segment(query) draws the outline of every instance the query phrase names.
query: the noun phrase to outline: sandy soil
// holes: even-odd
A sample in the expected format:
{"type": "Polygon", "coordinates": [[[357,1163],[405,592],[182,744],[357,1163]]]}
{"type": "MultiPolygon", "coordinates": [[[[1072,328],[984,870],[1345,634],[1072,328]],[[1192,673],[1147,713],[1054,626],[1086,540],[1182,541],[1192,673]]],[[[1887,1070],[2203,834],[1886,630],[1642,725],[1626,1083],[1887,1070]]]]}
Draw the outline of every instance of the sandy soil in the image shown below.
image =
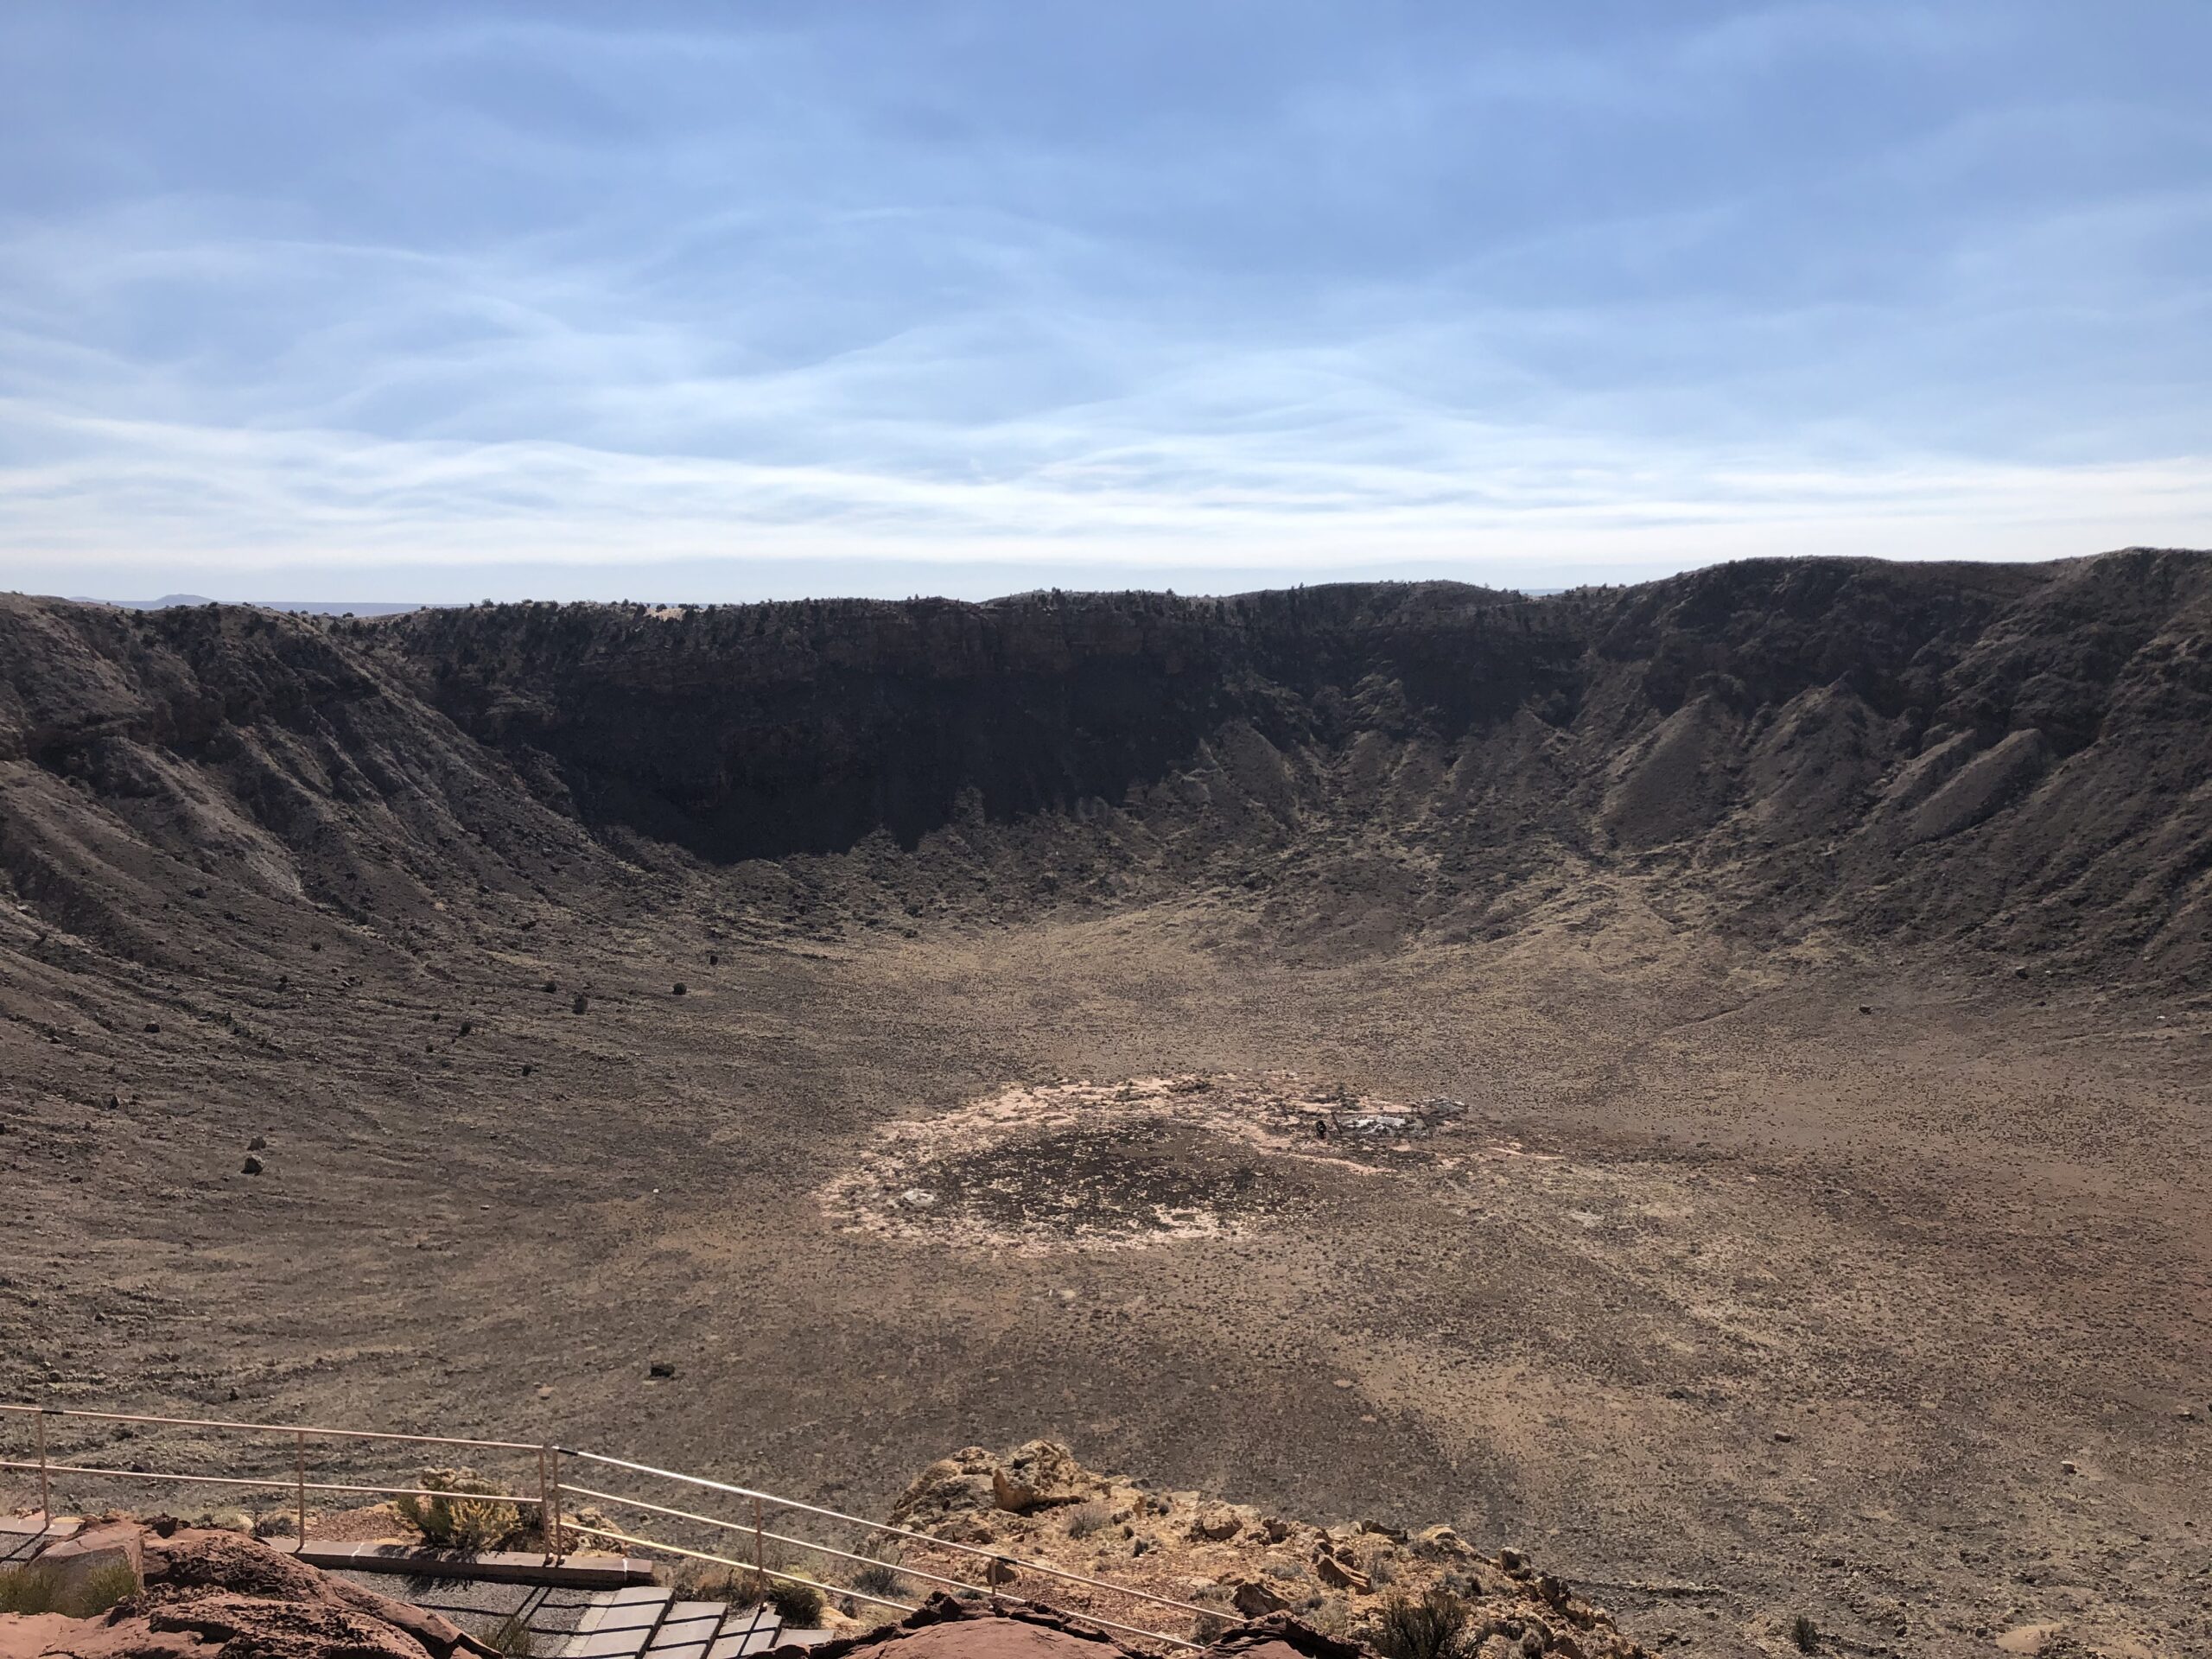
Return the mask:
{"type": "MultiPolygon", "coordinates": [[[[233,973],[168,988],[11,968],[0,1059],[0,1398],[558,1440],[880,1511],[921,1465],[954,1446],[1062,1440],[1089,1463],[1311,1518],[1451,1524],[1485,1551],[1517,1542],[1566,1576],[1704,1586],[1676,1597],[1605,1590],[1629,1631],[1670,1652],[1775,1653],[1800,1611],[1854,1652],[1957,1655],[2028,1625],[2057,1625],[2044,1650],[2182,1656],[2212,1649],[2212,1008],[2108,992],[2079,978],[1954,977],[1866,960],[1724,950],[1612,875],[1498,941],[1278,960],[1255,941],[1249,895],[1226,888],[1147,908],[832,941],[736,941],[704,907],[561,912],[427,964],[333,950],[312,984],[233,973]],[[1414,1134],[1344,1132],[1364,1109],[1443,1100],[1465,1107],[1414,1134]]],[[[213,1459],[215,1440],[99,1428],[68,1443],[107,1462],[213,1459]]],[[[390,1471],[373,1446],[328,1465],[390,1471]]],[[[72,1504],[119,1501],[87,1482],[72,1504]]]]}

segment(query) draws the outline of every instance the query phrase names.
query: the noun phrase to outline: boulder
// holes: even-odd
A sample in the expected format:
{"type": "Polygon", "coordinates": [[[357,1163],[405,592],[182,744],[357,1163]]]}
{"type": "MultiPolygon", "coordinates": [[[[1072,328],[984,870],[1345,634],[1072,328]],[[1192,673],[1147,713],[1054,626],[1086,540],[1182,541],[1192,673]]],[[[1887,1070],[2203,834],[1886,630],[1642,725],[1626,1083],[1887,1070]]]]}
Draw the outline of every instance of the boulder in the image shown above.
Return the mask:
{"type": "Polygon", "coordinates": [[[1261,1580],[1244,1580],[1233,1585],[1231,1600],[1237,1612],[1249,1619],[1262,1618],[1271,1613],[1287,1611],[1293,1604],[1261,1580]]]}
{"type": "Polygon", "coordinates": [[[1238,1659],[1371,1659],[1371,1651],[1357,1643],[1325,1636],[1286,1611],[1267,1615],[1223,1636],[1205,1650],[1210,1659],[1224,1659],[1232,1655],[1238,1659]]]}
{"type": "Polygon", "coordinates": [[[142,1588],[145,1567],[142,1529],[131,1523],[111,1523],[89,1529],[40,1552],[37,1570],[52,1582],[56,1605],[65,1610],[86,1603],[86,1599],[105,1589],[107,1605],[142,1588]]]}
{"type": "Polygon", "coordinates": [[[1423,1559],[1433,1560],[1461,1560],[1473,1558],[1474,1552],[1451,1527],[1440,1525],[1428,1528],[1415,1535],[1410,1543],[1414,1553],[1423,1559]]]}
{"type": "Polygon", "coordinates": [[[1051,1441],[1033,1440],[1019,1448],[1005,1464],[991,1471],[994,1500],[999,1509],[1026,1514],[1038,1509],[1078,1503],[1105,1494],[1109,1484],[1103,1478],[1082,1466],[1068,1447],[1051,1441]]]}
{"type": "MultiPolygon", "coordinates": [[[[168,1537],[147,1535],[143,1542],[146,1589],[135,1607],[182,1609],[219,1596],[225,1617],[238,1613],[238,1600],[316,1608],[382,1628],[435,1659],[455,1659],[455,1655],[474,1655],[474,1659],[499,1659],[491,1649],[443,1615],[334,1577],[248,1537],[203,1529],[179,1529],[170,1521],[168,1537]]],[[[168,1636],[194,1627],[175,1623],[161,1631],[168,1636]]],[[[241,1628],[247,1636],[262,1627],[241,1628]]]]}
{"type": "Polygon", "coordinates": [[[327,1578],[326,1586],[339,1605],[383,1622],[412,1637],[435,1659],[452,1659],[456,1653],[487,1659],[491,1650],[443,1614],[381,1594],[338,1577],[327,1578]]]}
{"type": "Polygon", "coordinates": [[[174,1529],[164,1537],[157,1522],[155,1532],[143,1540],[145,1594],[156,1602],[182,1599],[197,1592],[221,1591],[270,1599],[305,1602],[322,1600],[328,1580],[319,1570],[244,1535],[217,1529],[174,1529]]]}
{"type": "MultiPolygon", "coordinates": [[[[829,1642],[810,1650],[810,1659],[1137,1659],[1137,1651],[1065,1614],[1011,1603],[995,1607],[960,1602],[939,1592],[898,1624],[829,1642]]],[[[1280,1611],[1225,1633],[1205,1654],[1235,1659],[1370,1659],[1358,1645],[1323,1636],[1280,1611]]]]}
{"type": "Polygon", "coordinates": [[[927,1465],[894,1503],[888,1516],[893,1523],[925,1531],[937,1529],[948,1521],[996,1507],[994,1475],[1000,1471],[999,1459],[981,1447],[971,1447],[927,1465]]]}
{"type": "Polygon", "coordinates": [[[215,1646],[260,1659],[428,1659],[427,1650],[405,1633],[364,1615],[327,1604],[279,1601],[226,1592],[214,1592],[187,1600],[154,1607],[139,1618],[124,1620],[105,1633],[112,1637],[127,1626],[141,1624],[154,1637],[188,1635],[215,1646]]]}
{"type": "Polygon", "coordinates": [[[1210,1541],[1224,1541],[1233,1538],[1243,1529],[1245,1517],[1227,1504],[1213,1503],[1202,1505],[1192,1522],[1191,1535],[1194,1539],[1210,1541]]]}
{"type": "Polygon", "coordinates": [[[129,1567],[142,1587],[101,1618],[0,1618],[0,1659],[499,1659],[499,1655],[443,1617],[338,1580],[244,1535],[184,1527],[165,1519],[146,1527],[124,1522],[99,1527],[43,1553],[39,1562],[62,1575],[83,1576],[122,1565],[129,1567]]]}
{"type": "Polygon", "coordinates": [[[1316,1575],[1322,1582],[1333,1587],[1361,1594],[1370,1593],[1372,1587],[1371,1579],[1351,1562],[1326,1551],[1317,1552],[1314,1564],[1316,1575]]]}
{"type": "Polygon", "coordinates": [[[1017,1603],[995,1606],[961,1602],[939,1592],[900,1621],[855,1637],[834,1639],[810,1650],[811,1659],[843,1659],[849,1655],[873,1659],[1119,1659],[1128,1651],[1104,1634],[1046,1609],[1026,1607],[1017,1603]]]}

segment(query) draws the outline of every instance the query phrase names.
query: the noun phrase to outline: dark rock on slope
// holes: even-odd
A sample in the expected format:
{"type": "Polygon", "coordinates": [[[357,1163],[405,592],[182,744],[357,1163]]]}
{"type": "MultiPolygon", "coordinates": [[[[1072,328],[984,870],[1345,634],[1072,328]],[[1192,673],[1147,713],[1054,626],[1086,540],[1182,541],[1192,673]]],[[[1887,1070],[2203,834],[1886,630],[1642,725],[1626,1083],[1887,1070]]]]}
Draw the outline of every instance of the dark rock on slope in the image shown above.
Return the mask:
{"type": "Polygon", "coordinates": [[[1686,923],[1789,940],[1815,931],[2201,982],[2212,957],[2212,556],[2137,550],[2038,567],[1754,560],[1646,585],[1532,599],[1448,584],[1338,586],[1204,601],[1153,594],[1033,594],[988,603],[829,601],[694,609],[513,604],[353,622],[209,606],[149,613],[22,598],[0,601],[0,869],[29,908],[20,926],[50,925],[150,960],[181,948],[164,905],[191,913],[203,949],[374,919],[435,931],[500,901],[737,873],[742,891],[826,923],[972,906],[977,870],[1022,903],[1104,902],[1197,883],[1247,889],[1255,926],[1285,940],[1477,936],[1511,927],[1515,885],[1596,864],[1649,875],[1686,923]],[[788,874],[763,888],[751,861],[780,861],[788,874]]]}

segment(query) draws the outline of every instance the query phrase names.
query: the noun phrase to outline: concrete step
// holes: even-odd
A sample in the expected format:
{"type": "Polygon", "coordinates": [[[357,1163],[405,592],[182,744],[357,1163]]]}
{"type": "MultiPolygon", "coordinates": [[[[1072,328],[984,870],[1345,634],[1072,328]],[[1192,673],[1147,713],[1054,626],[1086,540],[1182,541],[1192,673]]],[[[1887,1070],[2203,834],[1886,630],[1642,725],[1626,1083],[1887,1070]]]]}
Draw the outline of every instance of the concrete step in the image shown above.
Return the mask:
{"type": "Polygon", "coordinates": [[[645,1651],[651,1659],[706,1659],[709,1650],[721,1632],[729,1609],[724,1602],[676,1601],[668,1607],[645,1651]]]}
{"type": "Polygon", "coordinates": [[[635,1586],[599,1593],[582,1616],[575,1630],[561,1653],[560,1659],[642,1659],[674,1599],[672,1591],[660,1586],[635,1586]]]}
{"type": "Polygon", "coordinates": [[[82,1528],[82,1522],[75,1516],[35,1516],[0,1517],[0,1565],[23,1563],[48,1547],[73,1538],[82,1528]]]}
{"type": "Polygon", "coordinates": [[[292,1550],[302,1560],[327,1570],[403,1573],[410,1577],[454,1579],[497,1583],[547,1585],[576,1588],[607,1589],[652,1584],[652,1570],[649,1561],[613,1554],[577,1552],[560,1558],[533,1552],[442,1550],[408,1545],[373,1543],[320,1543],[311,1541],[292,1550]]]}
{"type": "Polygon", "coordinates": [[[710,1648],[706,1659],[748,1659],[749,1656],[765,1653],[779,1643],[780,1623],[773,1611],[764,1604],[748,1608],[728,1610],[720,1632],[710,1648]]]}

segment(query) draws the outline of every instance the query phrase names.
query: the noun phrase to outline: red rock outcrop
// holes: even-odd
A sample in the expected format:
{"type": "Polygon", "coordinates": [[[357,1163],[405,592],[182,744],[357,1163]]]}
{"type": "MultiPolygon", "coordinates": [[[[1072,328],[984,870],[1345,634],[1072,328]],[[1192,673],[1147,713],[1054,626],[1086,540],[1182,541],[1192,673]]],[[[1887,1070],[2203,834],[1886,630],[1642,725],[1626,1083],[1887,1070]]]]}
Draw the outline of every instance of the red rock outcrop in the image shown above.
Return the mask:
{"type": "MultiPolygon", "coordinates": [[[[102,1558],[127,1558],[141,1563],[141,1587],[101,1617],[0,1616],[0,1659],[497,1659],[497,1655],[445,1618],[338,1580],[250,1538],[226,1532],[180,1528],[174,1522],[114,1522],[83,1537],[99,1543],[102,1558]]],[[[54,1549],[66,1563],[86,1553],[65,1544],[54,1549]]]]}
{"type": "MultiPolygon", "coordinates": [[[[899,1624],[809,1649],[779,1649],[786,1656],[805,1652],[814,1659],[1137,1659],[1134,1650],[1098,1632],[1046,1610],[1009,1603],[994,1606],[961,1602],[940,1592],[899,1624]]],[[[1337,1641],[1280,1614],[1230,1633],[1205,1650],[1206,1655],[1242,1659],[1371,1659],[1365,1649],[1352,1643],[1337,1641]]]]}

